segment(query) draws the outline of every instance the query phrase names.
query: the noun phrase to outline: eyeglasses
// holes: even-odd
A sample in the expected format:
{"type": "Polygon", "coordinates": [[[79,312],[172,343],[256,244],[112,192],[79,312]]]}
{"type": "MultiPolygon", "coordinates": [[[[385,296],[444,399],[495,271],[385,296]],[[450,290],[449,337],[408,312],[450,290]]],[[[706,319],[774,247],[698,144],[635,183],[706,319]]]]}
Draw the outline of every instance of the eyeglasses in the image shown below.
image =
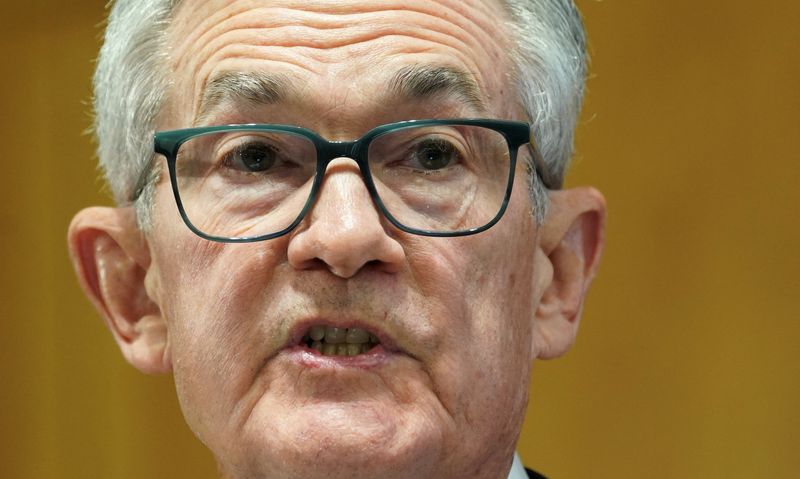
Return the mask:
{"type": "Polygon", "coordinates": [[[297,226],[312,207],[322,185],[327,165],[336,158],[349,157],[357,163],[365,185],[379,211],[397,228],[408,233],[429,236],[463,236],[485,231],[499,221],[507,207],[512,189],[518,148],[529,145],[537,175],[541,168],[541,160],[532,144],[529,125],[523,122],[476,119],[437,119],[404,121],[375,127],[355,141],[329,141],[310,130],[295,126],[264,124],[213,126],[159,132],[155,134],[155,151],[166,157],[174,196],[185,224],[196,234],[206,239],[221,242],[251,242],[275,238],[287,233],[297,226]]]}

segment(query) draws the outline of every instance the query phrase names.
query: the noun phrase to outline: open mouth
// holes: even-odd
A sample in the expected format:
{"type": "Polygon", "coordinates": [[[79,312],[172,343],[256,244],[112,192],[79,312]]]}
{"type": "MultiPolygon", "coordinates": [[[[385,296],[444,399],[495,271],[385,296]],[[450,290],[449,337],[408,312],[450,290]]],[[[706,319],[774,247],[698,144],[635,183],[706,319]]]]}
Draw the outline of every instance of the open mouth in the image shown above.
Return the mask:
{"type": "Polygon", "coordinates": [[[366,353],[381,343],[376,336],[364,329],[358,328],[343,328],[320,325],[315,325],[310,328],[302,338],[301,344],[326,356],[356,356],[366,353]]]}

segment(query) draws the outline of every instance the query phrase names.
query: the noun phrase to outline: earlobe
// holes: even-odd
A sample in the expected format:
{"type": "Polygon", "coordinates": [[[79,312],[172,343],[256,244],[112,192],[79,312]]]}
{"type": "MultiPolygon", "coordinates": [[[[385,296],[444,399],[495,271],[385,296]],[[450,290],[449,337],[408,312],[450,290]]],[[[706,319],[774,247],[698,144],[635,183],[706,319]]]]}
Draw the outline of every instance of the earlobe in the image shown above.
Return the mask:
{"type": "Polygon", "coordinates": [[[144,372],[151,373],[167,372],[171,370],[171,362],[169,356],[168,333],[165,321],[156,302],[151,298],[145,285],[150,266],[150,259],[146,241],[137,226],[133,208],[106,208],[96,207],[83,210],[76,215],[69,228],[68,239],[70,254],[82,288],[94,305],[111,331],[123,354],[130,363],[144,372]]]}
{"type": "Polygon", "coordinates": [[[604,197],[592,187],[550,192],[550,210],[541,231],[540,242],[541,249],[537,257],[537,272],[545,279],[541,287],[541,298],[537,307],[534,326],[533,345],[537,358],[546,359],[558,357],[565,353],[574,342],[580,321],[584,300],[597,269],[602,251],[606,209],[604,197]],[[541,275],[543,269],[548,274],[541,275]]]}

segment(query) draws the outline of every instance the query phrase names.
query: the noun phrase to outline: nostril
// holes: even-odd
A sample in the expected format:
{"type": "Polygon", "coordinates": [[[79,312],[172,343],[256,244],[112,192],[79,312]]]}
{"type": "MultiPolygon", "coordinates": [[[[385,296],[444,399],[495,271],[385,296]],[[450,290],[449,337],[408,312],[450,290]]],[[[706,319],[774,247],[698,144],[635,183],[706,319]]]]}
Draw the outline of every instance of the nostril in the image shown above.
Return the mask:
{"type": "Polygon", "coordinates": [[[365,263],[363,267],[372,268],[376,268],[381,266],[382,265],[382,261],[376,260],[370,260],[365,263]]]}
{"type": "Polygon", "coordinates": [[[316,270],[324,270],[328,268],[325,262],[318,258],[311,258],[305,260],[293,263],[294,268],[298,270],[307,270],[311,271],[316,270]]]}

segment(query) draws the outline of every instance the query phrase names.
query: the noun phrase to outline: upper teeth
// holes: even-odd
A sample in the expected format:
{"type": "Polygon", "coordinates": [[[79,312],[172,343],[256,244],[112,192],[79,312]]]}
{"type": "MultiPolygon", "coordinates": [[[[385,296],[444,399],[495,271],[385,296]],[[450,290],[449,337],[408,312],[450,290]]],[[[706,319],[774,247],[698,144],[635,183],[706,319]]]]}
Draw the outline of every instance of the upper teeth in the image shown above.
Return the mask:
{"type": "Polygon", "coordinates": [[[311,327],[307,335],[304,340],[310,347],[319,351],[327,355],[356,355],[367,351],[375,344],[379,342],[377,338],[364,329],[356,328],[340,328],[328,326],[317,325],[311,327]]]}
{"type": "Polygon", "coordinates": [[[377,343],[377,338],[364,329],[356,328],[342,328],[318,325],[310,328],[308,335],[312,341],[323,341],[330,344],[338,344],[342,343],[357,344],[370,342],[377,343]]]}

